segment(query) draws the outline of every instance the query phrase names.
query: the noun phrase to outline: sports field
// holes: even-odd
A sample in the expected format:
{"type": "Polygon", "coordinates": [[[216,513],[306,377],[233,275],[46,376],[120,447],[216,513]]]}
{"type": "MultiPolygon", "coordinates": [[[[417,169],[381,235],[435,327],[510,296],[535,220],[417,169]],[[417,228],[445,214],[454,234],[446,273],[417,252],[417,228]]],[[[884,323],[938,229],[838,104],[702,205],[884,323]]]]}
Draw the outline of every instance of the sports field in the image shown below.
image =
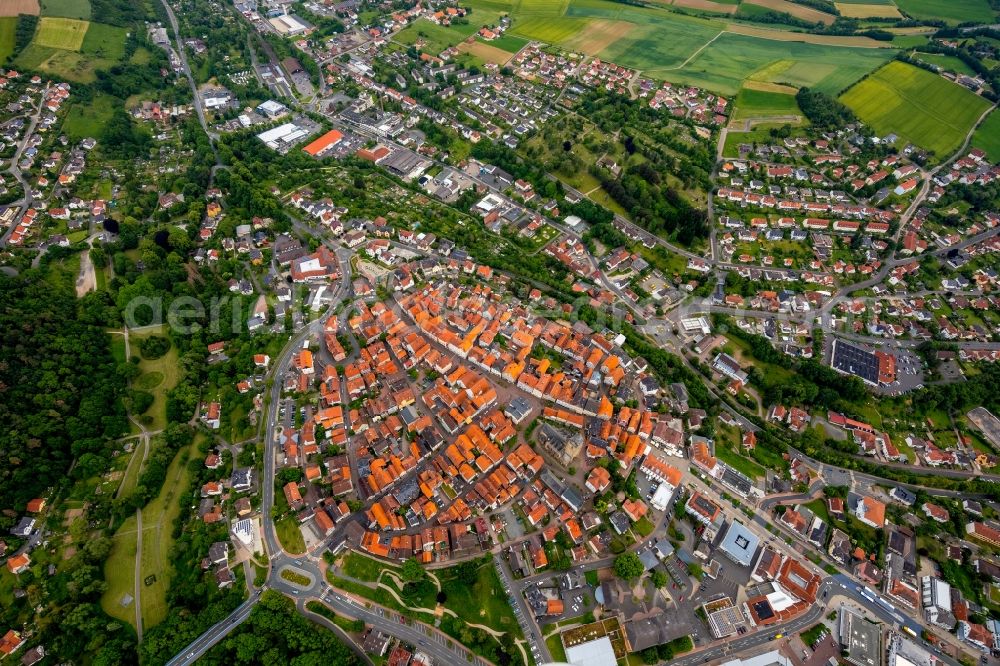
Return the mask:
{"type": "Polygon", "coordinates": [[[851,108],[860,119],[868,124],[879,134],[896,133],[904,140],[934,152],[938,158],[945,158],[958,148],[979,117],[990,106],[987,101],[964,88],[930,72],[899,61],[895,61],[888,64],[844,93],[840,99],[851,108]]]}
{"type": "Polygon", "coordinates": [[[89,25],[88,21],[83,21],[75,19],[44,16],[39,21],[38,29],[34,38],[33,43],[40,46],[73,51],[78,51],[82,45],[89,25]]]}
{"type": "Polygon", "coordinates": [[[41,13],[45,16],[50,16],[72,18],[84,20],[89,20],[91,16],[91,6],[89,0],[41,0],[41,13]]]}
{"type": "Polygon", "coordinates": [[[972,146],[985,151],[988,155],[991,162],[1000,162],[1000,114],[995,109],[976,131],[971,142],[972,146]]]}
{"type": "Polygon", "coordinates": [[[988,0],[896,0],[895,4],[904,13],[918,19],[942,20],[949,23],[977,22],[988,23],[995,20],[997,14],[990,9],[988,0]]]}

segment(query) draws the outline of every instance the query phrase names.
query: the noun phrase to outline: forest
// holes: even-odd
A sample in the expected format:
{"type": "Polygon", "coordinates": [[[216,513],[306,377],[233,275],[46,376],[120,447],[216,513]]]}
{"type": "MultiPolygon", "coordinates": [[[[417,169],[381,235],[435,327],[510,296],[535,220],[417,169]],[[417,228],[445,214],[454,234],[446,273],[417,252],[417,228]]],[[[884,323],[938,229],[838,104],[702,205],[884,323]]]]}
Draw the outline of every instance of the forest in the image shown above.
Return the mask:
{"type": "MultiPolygon", "coordinates": [[[[21,511],[29,499],[46,494],[48,489],[66,480],[68,471],[75,458],[81,475],[106,458],[108,441],[125,433],[128,427],[121,399],[125,383],[111,355],[110,338],[101,327],[81,318],[74,290],[65,280],[47,279],[42,267],[14,278],[0,273],[0,441],[5,442],[0,452],[0,493],[7,508],[21,511]]],[[[3,526],[12,519],[3,516],[0,521],[3,526]]]]}
{"type": "Polygon", "coordinates": [[[247,620],[202,658],[201,662],[210,666],[230,666],[234,664],[288,664],[292,666],[326,666],[332,664],[339,666],[359,666],[362,662],[330,632],[308,621],[297,613],[292,600],[274,591],[266,591],[247,620]]]}

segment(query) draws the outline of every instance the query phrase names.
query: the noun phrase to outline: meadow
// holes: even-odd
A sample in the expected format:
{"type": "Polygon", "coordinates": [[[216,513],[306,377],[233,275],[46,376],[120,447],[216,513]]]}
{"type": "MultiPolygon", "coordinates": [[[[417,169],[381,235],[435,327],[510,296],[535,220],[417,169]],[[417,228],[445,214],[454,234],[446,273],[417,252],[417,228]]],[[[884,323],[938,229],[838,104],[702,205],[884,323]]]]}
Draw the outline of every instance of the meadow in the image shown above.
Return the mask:
{"type": "Polygon", "coordinates": [[[40,46],[73,51],[80,50],[89,26],[88,22],[75,19],[44,16],[39,21],[38,29],[32,42],[40,46]]]}
{"type": "Polygon", "coordinates": [[[990,161],[995,162],[1000,161],[1000,114],[994,109],[974,134],[971,145],[988,153],[990,161]]]}
{"type": "Polygon", "coordinates": [[[862,77],[882,65],[894,56],[894,51],[887,49],[851,48],[796,42],[781,42],[780,46],[773,41],[742,35],[726,33],[721,35],[683,67],[673,72],[664,72],[667,79],[697,85],[728,95],[735,95],[746,79],[784,84],[796,87],[810,87],[832,95],[836,95],[862,77]]]}
{"type": "Polygon", "coordinates": [[[69,110],[63,124],[63,132],[72,139],[79,140],[85,138],[98,136],[105,123],[111,118],[117,101],[110,96],[98,94],[89,103],[71,103],[69,110]]]}
{"type": "Polygon", "coordinates": [[[904,142],[911,142],[933,152],[941,159],[948,157],[962,142],[979,117],[989,106],[988,102],[962,87],[934,74],[905,63],[893,61],[843,94],[840,99],[854,111],[857,116],[879,134],[897,133],[904,142]]]}
{"type": "Polygon", "coordinates": [[[81,53],[90,54],[102,59],[118,61],[124,57],[127,32],[125,28],[98,23],[90,23],[80,48],[81,53]]]}
{"type": "Polygon", "coordinates": [[[13,53],[15,48],[15,30],[17,21],[16,17],[0,17],[0,62],[6,61],[13,53]]]}
{"type": "Polygon", "coordinates": [[[89,0],[41,0],[41,13],[45,16],[64,17],[85,20],[89,20],[91,16],[91,6],[89,0]]]}
{"type": "Polygon", "coordinates": [[[736,98],[733,119],[738,120],[771,116],[785,116],[796,115],[801,116],[801,112],[797,104],[794,93],[765,90],[757,90],[746,87],[740,90],[736,98]]]}
{"type": "Polygon", "coordinates": [[[991,10],[988,0],[896,0],[895,4],[904,13],[918,19],[940,20],[954,24],[966,22],[975,22],[988,23],[996,20],[996,12],[991,10]]]}
{"type": "Polygon", "coordinates": [[[914,52],[913,57],[929,64],[936,65],[945,70],[967,75],[972,76],[976,75],[975,71],[961,59],[957,57],[941,54],[934,54],[928,53],[914,52]]]}
{"type": "Polygon", "coordinates": [[[15,58],[14,65],[22,69],[42,71],[63,79],[75,82],[90,83],[96,80],[96,71],[109,68],[124,56],[127,31],[123,28],[73,19],[44,16],[40,19],[38,29],[32,42],[15,58]]]}
{"type": "MultiPolygon", "coordinates": [[[[141,356],[138,346],[140,340],[163,333],[163,329],[153,329],[139,334],[133,332],[130,336],[130,343],[132,354],[140,357],[139,367],[142,373],[134,383],[136,387],[151,393],[154,398],[153,404],[141,418],[145,426],[151,430],[162,429],[166,424],[166,393],[175,386],[179,378],[179,365],[177,348],[172,346],[168,352],[158,359],[146,359],[141,356]],[[159,380],[153,383],[150,377],[155,377],[159,380]]],[[[106,109],[107,101],[102,101],[99,106],[106,109]]]]}
{"type": "Polygon", "coordinates": [[[835,5],[842,16],[850,18],[869,18],[878,17],[901,18],[899,10],[893,5],[885,3],[866,3],[866,4],[847,2],[838,2],[835,5]]]}

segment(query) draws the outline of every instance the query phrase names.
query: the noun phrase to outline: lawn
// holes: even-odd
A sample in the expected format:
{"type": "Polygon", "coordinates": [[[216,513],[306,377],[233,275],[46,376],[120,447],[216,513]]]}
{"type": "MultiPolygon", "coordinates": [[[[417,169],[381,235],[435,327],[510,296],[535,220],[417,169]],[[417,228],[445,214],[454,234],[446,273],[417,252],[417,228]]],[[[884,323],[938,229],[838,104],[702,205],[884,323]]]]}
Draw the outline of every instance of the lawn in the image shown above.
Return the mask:
{"type": "Polygon", "coordinates": [[[987,101],[964,88],[932,73],[905,63],[893,61],[843,94],[840,99],[851,108],[860,119],[870,125],[875,132],[884,135],[892,132],[898,134],[904,142],[910,142],[933,152],[942,159],[948,157],[962,142],[966,134],[989,105],[987,101]]]}
{"type": "Polygon", "coordinates": [[[15,47],[15,29],[17,21],[17,17],[2,17],[0,20],[0,61],[5,61],[13,54],[15,47]]]}
{"type": "Polygon", "coordinates": [[[143,550],[140,566],[143,582],[150,576],[155,576],[155,582],[148,586],[143,583],[141,604],[144,628],[154,626],[165,619],[168,608],[166,598],[172,567],[169,554],[174,541],[173,528],[182,508],[179,497],[189,495],[191,476],[187,463],[191,456],[197,456],[200,437],[196,437],[190,446],[180,450],[168,468],[166,479],[158,496],[148,503],[143,510],[143,550]]]}
{"type": "Polygon", "coordinates": [[[495,47],[511,53],[515,53],[521,50],[528,42],[527,40],[511,35],[506,34],[499,38],[491,41],[488,43],[495,47]]]}
{"type": "Polygon", "coordinates": [[[136,516],[132,516],[125,520],[114,536],[111,553],[105,562],[104,570],[107,589],[101,599],[101,606],[107,614],[135,626],[134,600],[127,606],[123,606],[121,602],[125,595],[133,597],[135,582],[135,559],[137,551],[136,526],[136,516]]]}
{"type": "Polygon", "coordinates": [[[435,571],[442,585],[442,590],[447,596],[444,606],[456,612],[464,621],[485,625],[500,631],[510,632],[517,638],[524,637],[516,619],[490,557],[485,557],[482,564],[477,571],[477,580],[472,586],[468,586],[455,578],[455,567],[435,571]]]}
{"type": "Polygon", "coordinates": [[[736,107],[733,118],[737,120],[756,117],[802,115],[793,94],[770,91],[749,89],[744,86],[738,94],[735,103],[736,107]]]}
{"type": "Polygon", "coordinates": [[[63,124],[63,132],[72,139],[79,140],[89,137],[97,137],[106,123],[111,119],[118,100],[108,95],[96,94],[89,103],[72,103],[63,124]]]}
{"type": "Polygon", "coordinates": [[[342,569],[343,573],[350,577],[361,581],[370,582],[375,582],[378,578],[382,571],[387,570],[399,573],[398,568],[383,562],[368,557],[359,553],[353,551],[349,551],[343,560],[342,569]]]}
{"type": "MultiPolygon", "coordinates": [[[[730,448],[727,444],[719,441],[715,449],[715,455],[722,462],[751,478],[763,478],[766,472],[763,467],[751,460],[740,455],[734,448],[730,448]]],[[[739,446],[741,435],[737,429],[726,426],[725,430],[729,435],[728,439],[735,442],[734,446],[739,446]]]]}
{"type": "Polygon", "coordinates": [[[989,156],[990,162],[995,162],[1000,161],[1000,112],[993,110],[973,135],[972,146],[984,150],[989,156]]]}
{"type": "Polygon", "coordinates": [[[98,23],[90,23],[80,48],[83,53],[94,55],[105,60],[119,61],[124,57],[127,32],[125,28],[98,23]]]}
{"type": "Polygon", "coordinates": [[[467,24],[463,24],[448,26],[441,26],[422,18],[416,21],[395,35],[393,40],[408,46],[422,40],[425,44],[421,47],[422,51],[436,55],[447,48],[455,45],[477,32],[480,26],[486,23],[492,23],[499,17],[499,13],[485,14],[486,10],[475,10],[474,14],[475,18],[467,24]]]}
{"type": "Polygon", "coordinates": [[[976,72],[958,57],[940,54],[923,53],[918,51],[912,56],[926,63],[938,66],[944,70],[966,75],[975,76],[976,72]]]}
{"type": "Polygon", "coordinates": [[[88,21],[66,18],[46,16],[40,19],[37,32],[32,43],[42,46],[72,51],[80,50],[89,25],[88,21]]]}
{"type": "Polygon", "coordinates": [[[41,12],[43,16],[64,17],[77,19],[88,20],[91,16],[91,8],[89,0],[41,0],[41,12]]]}
{"type": "Polygon", "coordinates": [[[663,71],[668,79],[699,85],[723,94],[735,95],[746,79],[800,87],[806,86],[834,95],[894,57],[894,50],[887,49],[856,48],[795,42],[779,42],[752,36],[727,33],[721,35],[683,67],[675,72],[663,71]]]}
{"type": "Polygon", "coordinates": [[[298,524],[297,518],[293,515],[289,515],[276,521],[275,524],[277,535],[282,546],[285,550],[294,555],[303,554],[306,550],[305,542],[298,524]]]}
{"type": "Polygon", "coordinates": [[[739,157],[738,148],[740,144],[771,143],[775,141],[770,135],[770,130],[780,128],[788,124],[786,123],[767,123],[754,126],[749,132],[728,131],[726,139],[722,154],[727,157],[739,157]]]}
{"type": "Polygon", "coordinates": [[[139,367],[142,373],[138,378],[136,388],[141,388],[150,392],[154,398],[153,404],[142,417],[144,425],[151,430],[163,429],[166,423],[166,393],[175,386],[179,378],[178,350],[173,346],[168,352],[158,359],[148,359],[142,358],[138,348],[139,341],[154,335],[162,335],[165,331],[161,328],[130,334],[130,342],[133,354],[140,357],[139,367]],[[139,386],[138,382],[144,382],[151,387],[146,389],[139,386]],[[152,379],[159,376],[159,381],[154,384],[152,379]]]}
{"type": "Polygon", "coordinates": [[[988,0],[896,0],[895,4],[904,13],[918,19],[940,20],[954,24],[967,22],[988,23],[995,20],[996,13],[990,9],[988,0]]]}

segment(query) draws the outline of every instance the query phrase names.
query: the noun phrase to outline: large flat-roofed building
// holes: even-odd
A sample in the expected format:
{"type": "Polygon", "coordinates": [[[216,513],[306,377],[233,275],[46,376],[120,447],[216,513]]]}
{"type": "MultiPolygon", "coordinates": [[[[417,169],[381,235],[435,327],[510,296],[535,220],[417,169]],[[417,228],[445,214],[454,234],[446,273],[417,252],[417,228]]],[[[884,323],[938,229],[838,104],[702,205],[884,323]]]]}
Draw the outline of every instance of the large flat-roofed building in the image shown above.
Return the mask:
{"type": "Polygon", "coordinates": [[[719,546],[719,550],[735,563],[744,566],[750,566],[756,554],[760,541],[758,537],[742,524],[734,521],[729,526],[719,546]]]}
{"type": "Polygon", "coordinates": [[[617,659],[611,641],[606,635],[597,639],[565,648],[567,661],[574,666],[607,666],[617,664],[617,659]]]}
{"type": "Polygon", "coordinates": [[[840,610],[840,636],[842,653],[847,661],[857,666],[878,666],[881,662],[881,625],[871,622],[850,610],[843,605],[840,610]]]}
{"type": "Polygon", "coordinates": [[[793,661],[781,654],[776,650],[772,650],[765,653],[755,656],[723,662],[720,666],[792,666],[793,661]]]}
{"type": "Polygon", "coordinates": [[[711,367],[729,378],[740,382],[746,384],[748,379],[748,375],[739,365],[738,361],[728,354],[724,353],[719,353],[714,359],[711,367]]]}
{"type": "Polygon", "coordinates": [[[891,384],[896,380],[896,359],[894,355],[879,351],[871,351],[860,346],[835,339],[833,343],[831,366],[837,371],[858,377],[871,386],[883,386],[891,384]]]}

